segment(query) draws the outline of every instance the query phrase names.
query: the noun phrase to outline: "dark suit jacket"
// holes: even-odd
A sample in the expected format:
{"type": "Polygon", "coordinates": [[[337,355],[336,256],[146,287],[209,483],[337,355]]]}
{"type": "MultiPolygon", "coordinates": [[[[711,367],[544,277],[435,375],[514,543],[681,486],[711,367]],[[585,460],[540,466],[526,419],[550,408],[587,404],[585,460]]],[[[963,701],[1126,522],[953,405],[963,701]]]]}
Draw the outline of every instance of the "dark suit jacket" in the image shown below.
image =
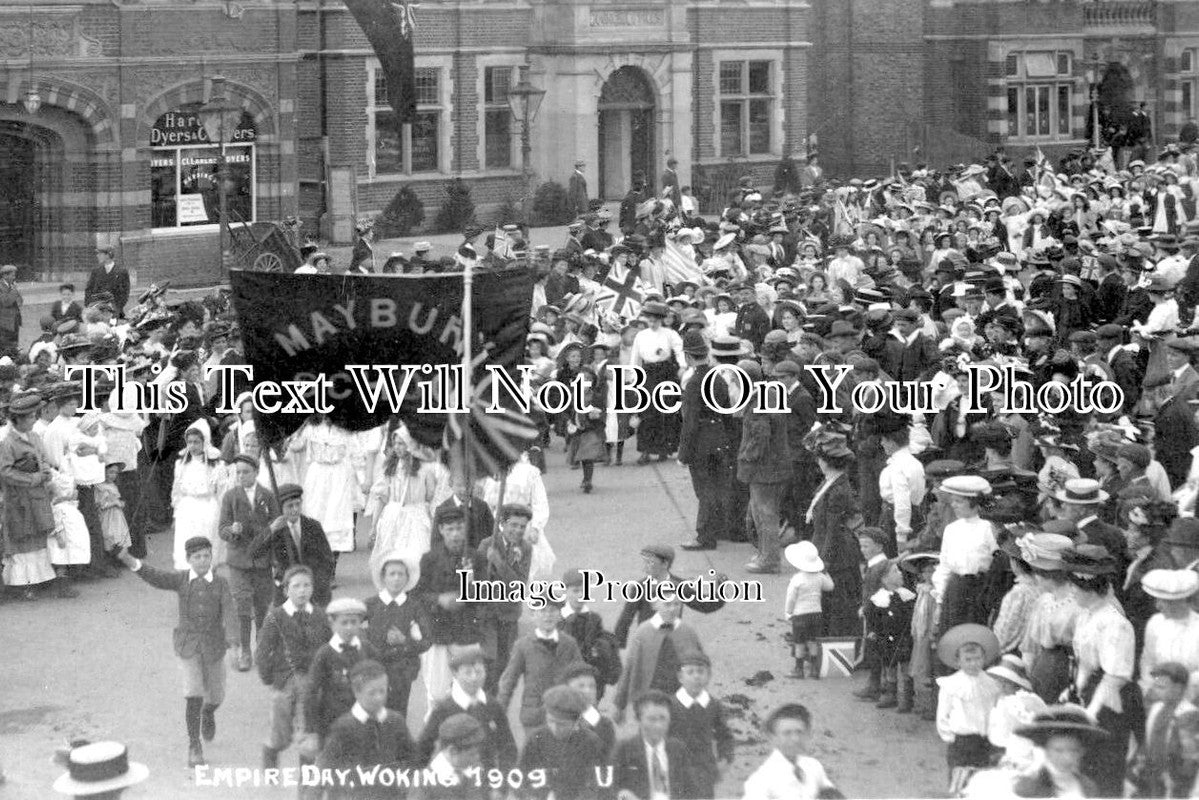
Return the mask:
{"type": "Polygon", "coordinates": [[[204,416],[203,404],[199,390],[194,383],[187,383],[185,387],[186,407],[180,413],[159,415],[156,423],[150,424],[145,430],[146,443],[148,455],[155,460],[174,460],[185,445],[185,432],[192,423],[204,416]],[[160,436],[163,444],[161,451],[157,450],[160,436]]]}
{"type": "Polygon", "coordinates": [[[417,742],[417,751],[420,763],[426,764],[435,754],[439,728],[442,722],[455,714],[468,713],[481,723],[486,737],[481,747],[482,764],[486,768],[495,767],[506,770],[516,763],[518,752],[505,709],[489,696],[485,704],[474,703],[469,710],[465,710],[450,697],[446,697],[435,704],[424,724],[424,728],[417,742]]]}
{"type": "Polygon", "coordinates": [[[1168,431],[1170,435],[1155,437],[1155,449],[1156,459],[1161,463],[1169,478],[1172,488],[1176,488],[1185,482],[1192,459],[1191,450],[1199,441],[1199,431],[1195,424],[1193,410],[1187,401],[1194,395],[1184,392],[1175,396],[1162,405],[1154,419],[1155,429],[1160,432],[1168,431]]]}
{"type": "Polygon", "coordinates": [[[933,366],[939,363],[939,355],[936,344],[921,332],[910,345],[905,346],[900,358],[898,370],[894,375],[896,380],[903,381],[919,380],[933,366]]]}
{"type": "MultiPolygon", "coordinates": [[[[350,769],[352,781],[359,775],[356,766],[368,771],[378,764],[388,769],[422,766],[416,762],[414,745],[407,730],[405,722],[397,712],[389,710],[384,720],[376,723],[377,727],[361,722],[350,713],[345,713],[334,722],[330,729],[317,763],[321,768],[350,769]]],[[[329,792],[329,798],[353,798],[357,800],[370,800],[396,797],[397,793],[395,787],[371,786],[350,785],[338,786],[329,792]]]]}
{"type": "Polygon", "coordinates": [[[337,651],[328,641],[319,648],[313,658],[309,672],[309,682],[303,699],[305,716],[304,720],[306,732],[318,734],[324,738],[335,722],[353,707],[355,699],[349,679],[349,670],[360,661],[368,659],[379,660],[379,654],[365,638],[360,637],[360,646],[357,651],[352,653],[345,649],[337,651]]]}
{"type": "MultiPolygon", "coordinates": [[[[277,582],[281,580],[288,567],[298,564],[303,564],[311,568],[314,574],[314,590],[312,600],[315,605],[326,606],[331,598],[331,582],[334,569],[333,555],[322,527],[318,521],[302,515],[300,519],[301,541],[298,553],[289,529],[286,525],[275,531],[268,528],[254,539],[249,548],[250,557],[256,557],[263,553],[268,554],[277,582]]],[[[283,602],[282,587],[277,587],[276,603],[283,602]]]]}
{"type": "MultiPolygon", "coordinates": [[[[618,642],[622,648],[626,646],[630,630],[651,617],[655,612],[653,604],[646,599],[634,602],[626,602],[618,619],[614,632],[618,642]]],[[[686,607],[702,613],[711,613],[723,607],[725,601],[718,600],[707,602],[694,599],[689,602],[683,602],[686,607]]],[[[672,574],[670,578],[675,584],[684,580],[672,574]]]]}
{"type": "Polygon", "coordinates": [[[448,592],[458,596],[459,590],[458,568],[468,568],[479,574],[480,566],[473,550],[468,547],[457,557],[452,556],[446,548],[442,547],[433,549],[422,556],[420,564],[420,579],[411,594],[425,604],[431,621],[430,637],[432,644],[444,645],[455,644],[472,644],[480,642],[481,632],[478,626],[479,604],[464,603],[455,608],[449,609],[442,608],[437,601],[437,595],[448,592]]]}
{"type": "MultiPolygon", "coordinates": [[[[640,798],[646,799],[650,797],[649,779],[650,771],[643,739],[639,735],[619,741],[613,749],[611,758],[614,768],[614,787],[615,791],[628,790],[640,798]]],[[[668,769],[667,782],[672,800],[699,798],[695,790],[689,755],[683,743],[676,739],[668,737],[665,742],[668,769]]]]}
{"type": "MultiPolygon", "coordinates": [[[[494,530],[494,518],[487,504],[481,500],[472,496],[467,504],[460,502],[456,496],[452,496],[441,503],[438,509],[455,508],[467,505],[467,537],[468,547],[477,548],[480,542],[492,534],[494,530]]],[[[433,549],[443,546],[441,538],[434,529],[433,542],[433,549]]]]}
{"type": "Polygon", "coordinates": [[[1141,396],[1143,375],[1137,359],[1128,351],[1121,349],[1115,352],[1107,362],[1113,375],[1114,382],[1123,390],[1124,396],[1123,411],[1132,414],[1141,396]]]}
{"type": "Polygon", "coordinates": [[[222,498],[219,522],[219,536],[229,544],[227,551],[227,563],[232,567],[244,569],[260,568],[264,569],[270,566],[269,554],[261,551],[255,556],[250,553],[251,545],[257,537],[269,534],[270,523],[280,515],[280,508],[272,492],[259,484],[255,490],[255,500],[252,508],[245,489],[237,486],[225,492],[222,498]],[[233,523],[241,523],[241,532],[236,534],[230,529],[233,523]]]}
{"type": "MultiPolygon", "coordinates": [[[[678,458],[685,465],[697,464],[707,457],[719,454],[731,459],[739,440],[732,422],[733,416],[720,413],[704,402],[701,392],[703,380],[714,367],[710,364],[700,364],[684,387],[681,405],[682,420],[678,458]]],[[[727,405],[730,401],[727,382],[719,378],[712,381],[712,393],[717,403],[727,405]]]]}
{"type": "Polygon", "coordinates": [[[92,270],[85,288],[84,305],[90,305],[94,296],[103,291],[107,291],[111,293],[114,299],[113,306],[118,316],[122,317],[130,294],[130,281],[129,272],[119,265],[112,268],[111,272],[106,272],[104,267],[98,266],[92,270]]]}
{"type": "Polygon", "coordinates": [[[78,321],[82,321],[82,306],[76,301],[71,301],[64,311],[61,305],[61,301],[56,301],[51,308],[51,316],[57,323],[67,319],[74,319],[78,321]]]}
{"type": "Polygon", "coordinates": [[[602,750],[602,742],[596,734],[582,728],[575,728],[565,740],[557,739],[544,725],[530,732],[522,749],[518,766],[527,775],[534,769],[545,769],[546,781],[542,789],[527,789],[527,797],[545,798],[552,792],[557,800],[588,800],[608,796],[609,792],[598,785],[597,774],[607,762],[606,755],[602,750]]]}
{"type": "Polygon", "coordinates": [[[847,476],[842,475],[824,494],[815,505],[812,516],[812,540],[830,573],[856,567],[862,561],[857,542],[847,534],[845,522],[854,511],[855,506],[847,476]]]}
{"type": "Polygon", "coordinates": [[[137,575],[153,587],[177,593],[178,599],[179,623],[173,633],[173,642],[176,655],[184,659],[199,656],[206,662],[218,660],[224,656],[229,641],[236,641],[238,627],[236,609],[228,583],[221,576],[213,575],[211,582],[201,578],[189,580],[190,571],[167,571],[154,568],[142,563],[137,575]]]}

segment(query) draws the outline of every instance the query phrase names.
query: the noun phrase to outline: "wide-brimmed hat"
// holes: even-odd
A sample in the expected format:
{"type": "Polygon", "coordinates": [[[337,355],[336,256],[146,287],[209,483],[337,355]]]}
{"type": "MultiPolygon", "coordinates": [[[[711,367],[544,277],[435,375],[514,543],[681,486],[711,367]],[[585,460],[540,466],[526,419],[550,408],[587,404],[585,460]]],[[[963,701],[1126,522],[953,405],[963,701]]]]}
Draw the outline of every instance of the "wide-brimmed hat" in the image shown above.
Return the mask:
{"type": "Polygon", "coordinates": [[[1046,571],[1061,570],[1065,564],[1063,554],[1073,546],[1073,540],[1067,536],[1055,533],[1033,532],[1016,539],[1015,543],[1020,559],[1033,568],[1046,571]]]}
{"type": "Polygon", "coordinates": [[[712,357],[723,358],[730,358],[746,356],[753,354],[753,347],[749,341],[730,335],[713,337],[710,346],[712,357]]]}
{"type": "Polygon", "coordinates": [[[129,761],[127,746],[115,741],[104,741],[81,745],[70,750],[66,765],[69,770],[54,781],[53,788],[58,793],[79,797],[111,792],[140,783],[148,777],[149,771],[145,764],[129,761]]]}
{"type": "Polygon", "coordinates": [[[920,552],[908,553],[900,557],[897,563],[900,569],[906,572],[914,574],[919,574],[927,565],[939,563],[940,557],[939,553],[931,551],[922,551],[920,552]]]}
{"type": "Polygon", "coordinates": [[[1199,592],[1199,573],[1188,569],[1154,569],[1146,573],[1141,579],[1141,585],[1145,592],[1155,598],[1165,600],[1184,600],[1199,592]]]}
{"type": "Polygon", "coordinates": [[[421,554],[407,550],[394,550],[373,555],[370,561],[371,576],[376,588],[381,591],[383,589],[382,574],[384,566],[389,562],[394,561],[402,562],[405,566],[408,574],[408,583],[399,590],[405,592],[411,591],[418,583],[420,576],[420,566],[421,554]]]}
{"type": "Polygon", "coordinates": [[[1101,489],[1098,481],[1085,478],[1073,478],[1066,481],[1062,488],[1054,493],[1054,497],[1061,502],[1079,505],[1101,504],[1109,500],[1109,494],[1101,489]]]}
{"type": "Polygon", "coordinates": [[[1108,737],[1108,732],[1094,724],[1084,708],[1074,705],[1059,705],[1050,707],[1036,716],[1032,723],[1018,727],[1013,732],[1017,735],[1030,740],[1042,747],[1052,736],[1063,735],[1075,736],[1089,744],[1101,741],[1108,737]]]}
{"type": "Polygon", "coordinates": [[[937,643],[938,658],[947,666],[957,669],[957,655],[962,646],[973,643],[979,645],[984,650],[984,663],[989,664],[999,655],[1000,646],[997,638],[992,630],[984,625],[973,623],[964,623],[953,627],[944,634],[937,643]]]}
{"type": "Polygon", "coordinates": [[[640,312],[642,316],[650,316],[664,319],[671,312],[665,303],[655,301],[651,301],[643,304],[640,312]]]}
{"type": "Polygon", "coordinates": [[[1083,543],[1077,544],[1063,553],[1064,569],[1071,573],[1082,576],[1095,576],[1113,574],[1119,571],[1120,565],[1116,558],[1103,546],[1083,543]]]}
{"type": "Polygon", "coordinates": [[[1009,653],[1003,655],[999,663],[986,670],[988,674],[1008,681],[1027,691],[1033,691],[1033,687],[1021,658],[1013,654],[1009,653]]]}
{"type": "Polygon", "coordinates": [[[818,553],[816,546],[811,541],[802,541],[788,546],[784,551],[784,556],[788,562],[798,570],[802,572],[819,573],[824,571],[825,565],[818,553]]]}

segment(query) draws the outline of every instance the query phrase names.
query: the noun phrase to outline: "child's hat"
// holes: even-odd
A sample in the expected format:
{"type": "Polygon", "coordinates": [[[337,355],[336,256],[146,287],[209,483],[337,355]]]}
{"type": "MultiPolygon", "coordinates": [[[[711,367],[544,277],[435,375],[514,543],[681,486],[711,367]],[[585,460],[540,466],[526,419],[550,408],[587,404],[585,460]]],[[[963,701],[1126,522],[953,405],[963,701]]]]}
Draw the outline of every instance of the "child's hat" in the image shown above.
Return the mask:
{"type": "Polygon", "coordinates": [[[232,463],[244,463],[250,466],[256,471],[259,469],[259,462],[255,457],[247,453],[239,453],[232,458],[232,463]]]}
{"type": "Polygon", "coordinates": [[[464,712],[452,715],[443,721],[438,728],[438,741],[444,746],[451,746],[461,749],[480,746],[486,739],[486,735],[482,725],[473,715],[464,712]]]}
{"type": "Polygon", "coordinates": [[[212,541],[206,537],[202,536],[194,536],[186,540],[185,545],[185,553],[188,558],[194,553],[206,549],[211,550],[213,547],[212,541]]]}
{"type": "Polygon", "coordinates": [[[60,776],[52,786],[56,792],[77,797],[111,793],[142,782],[148,777],[149,771],[145,764],[129,761],[127,746],[115,741],[103,741],[75,747],[70,752],[66,764],[68,772],[60,776]]]}
{"type": "Polygon", "coordinates": [[[939,563],[940,557],[939,553],[931,551],[922,551],[906,554],[898,560],[898,565],[901,570],[918,575],[927,565],[939,563]]]}
{"type": "Polygon", "coordinates": [[[547,714],[571,720],[577,720],[586,710],[588,705],[583,695],[578,691],[562,685],[556,685],[545,691],[543,695],[543,704],[547,714]]]}
{"type": "Polygon", "coordinates": [[[378,556],[370,558],[370,565],[372,578],[377,589],[381,591],[383,587],[382,574],[386,565],[390,562],[400,562],[404,564],[408,576],[406,585],[400,588],[400,592],[409,592],[417,585],[420,575],[420,554],[412,551],[393,550],[382,552],[378,556]]]}
{"type": "Polygon", "coordinates": [[[281,505],[293,499],[300,498],[303,496],[303,490],[299,485],[289,483],[283,485],[278,488],[278,499],[281,505]]]}
{"type": "Polygon", "coordinates": [[[1155,598],[1165,600],[1184,600],[1199,592],[1199,573],[1189,569],[1154,569],[1146,573],[1141,580],[1142,586],[1146,593],[1155,598]]]}
{"type": "Polygon", "coordinates": [[[469,664],[482,663],[486,662],[486,656],[482,648],[477,644],[459,646],[451,645],[449,656],[449,667],[452,671],[469,664]]]}
{"type": "Polygon", "coordinates": [[[987,673],[993,676],[1007,680],[1026,691],[1034,691],[1022,660],[1016,655],[1009,653],[1003,655],[999,663],[988,669],[987,673]]]}
{"type": "Polygon", "coordinates": [[[332,617],[349,614],[358,614],[364,617],[367,613],[365,603],[355,598],[343,597],[332,600],[326,608],[326,612],[327,616],[332,617]]]}
{"type": "Polygon", "coordinates": [[[818,553],[816,546],[811,541],[802,541],[788,546],[784,551],[784,556],[789,563],[798,570],[804,572],[819,573],[824,571],[825,565],[818,553]]]}
{"type": "Polygon", "coordinates": [[[999,653],[1000,647],[997,637],[991,629],[983,625],[975,623],[964,623],[953,627],[942,636],[937,645],[938,658],[947,666],[956,669],[958,652],[965,644],[976,644],[984,650],[984,664],[990,664],[999,653]]]}
{"type": "Polygon", "coordinates": [[[682,655],[679,659],[679,666],[696,665],[711,668],[711,662],[709,657],[703,652],[692,650],[682,655]]]}
{"type": "Polygon", "coordinates": [[[1057,735],[1071,735],[1076,736],[1090,743],[1098,742],[1108,737],[1107,731],[1095,725],[1085,709],[1076,705],[1069,704],[1049,707],[1035,717],[1031,724],[1018,727],[1013,732],[1018,736],[1031,740],[1035,744],[1043,746],[1050,737],[1057,735]]]}
{"type": "Polygon", "coordinates": [[[598,679],[598,672],[592,665],[582,661],[577,661],[568,666],[563,675],[563,683],[568,683],[574,678],[586,675],[598,679]]]}

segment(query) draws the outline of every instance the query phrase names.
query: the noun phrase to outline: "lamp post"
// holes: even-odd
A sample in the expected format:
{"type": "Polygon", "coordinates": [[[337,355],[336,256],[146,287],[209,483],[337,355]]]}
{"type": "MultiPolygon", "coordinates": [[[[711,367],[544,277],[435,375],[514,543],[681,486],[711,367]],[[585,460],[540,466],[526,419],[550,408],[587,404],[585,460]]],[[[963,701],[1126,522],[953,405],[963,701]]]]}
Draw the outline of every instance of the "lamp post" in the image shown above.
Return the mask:
{"type": "Polygon", "coordinates": [[[522,172],[525,191],[522,214],[527,224],[529,219],[531,192],[530,186],[532,174],[531,155],[531,124],[535,117],[546,91],[531,84],[528,79],[529,64],[520,65],[519,79],[516,85],[509,88],[507,100],[513,116],[521,123],[521,142],[522,172]]]}
{"type": "Polygon", "coordinates": [[[227,215],[227,163],[225,151],[225,141],[227,132],[231,133],[240,120],[242,112],[241,107],[229,103],[224,96],[224,77],[213,77],[212,82],[212,90],[210,101],[199,110],[198,115],[209,142],[216,142],[218,148],[216,164],[216,174],[219,209],[219,232],[220,274],[224,275],[225,266],[230,256],[229,249],[227,215]]]}

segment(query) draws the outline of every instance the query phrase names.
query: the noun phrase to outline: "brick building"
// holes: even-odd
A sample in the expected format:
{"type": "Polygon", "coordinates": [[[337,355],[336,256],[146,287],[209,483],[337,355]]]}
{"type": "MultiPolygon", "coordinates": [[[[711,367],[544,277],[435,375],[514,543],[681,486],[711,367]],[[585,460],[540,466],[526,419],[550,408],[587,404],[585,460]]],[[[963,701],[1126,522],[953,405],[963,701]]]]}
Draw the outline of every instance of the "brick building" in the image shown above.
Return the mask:
{"type": "Polygon", "coordinates": [[[886,173],[893,164],[924,160],[933,165],[974,160],[1002,143],[1012,156],[1039,148],[1052,159],[1087,144],[1093,110],[1098,110],[1117,127],[1128,125],[1143,102],[1156,144],[1174,140],[1183,123],[1195,117],[1199,75],[1199,4],[1190,0],[849,0],[813,6],[811,25],[813,76],[810,89],[809,120],[827,173],[886,173]],[[1099,102],[1091,107],[1092,90],[1099,102]]]}

